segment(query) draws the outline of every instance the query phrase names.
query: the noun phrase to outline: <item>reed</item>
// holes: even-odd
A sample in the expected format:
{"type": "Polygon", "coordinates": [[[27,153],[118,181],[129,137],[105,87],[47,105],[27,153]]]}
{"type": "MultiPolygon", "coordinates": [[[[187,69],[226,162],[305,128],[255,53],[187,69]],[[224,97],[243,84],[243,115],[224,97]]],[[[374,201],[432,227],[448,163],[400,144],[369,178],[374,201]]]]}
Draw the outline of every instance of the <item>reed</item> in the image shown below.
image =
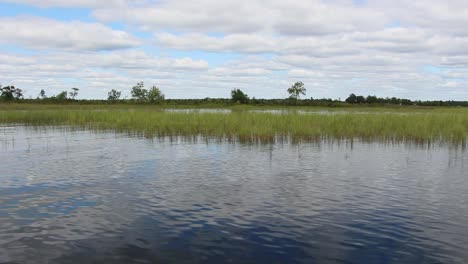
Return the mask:
{"type": "Polygon", "coordinates": [[[272,141],[278,138],[288,138],[298,141],[308,141],[320,139],[355,139],[397,141],[435,142],[462,143],[466,142],[468,131],[468,110],[463,108],[419,109],[373,109],[365,108],[334,114],[302,114],[296,111],[280,114],[251,112],[246,110],[233,111],[232,113],[189,113],[165,112],[158,108],[147,106],[136,107],[120,106],[116,105],[112,106],[20,105],[1,105],[0,110],[0,123],[7,124],[18,124],[39,126],[46,125],[62,125],[77,126],[89,129],[136,133],[150,137],[157,136],[185,136],[190,137],[197,136],[223,138],[232,140],[251,141],[272,141]]]}

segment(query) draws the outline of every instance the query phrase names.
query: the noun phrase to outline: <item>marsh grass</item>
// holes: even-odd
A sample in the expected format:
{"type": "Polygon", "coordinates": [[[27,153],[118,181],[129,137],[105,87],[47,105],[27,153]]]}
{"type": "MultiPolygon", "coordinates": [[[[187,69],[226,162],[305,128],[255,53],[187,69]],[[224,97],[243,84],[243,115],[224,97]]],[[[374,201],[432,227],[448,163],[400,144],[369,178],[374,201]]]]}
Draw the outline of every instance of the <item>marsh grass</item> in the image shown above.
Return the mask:
{"type": "Polygon", "coordinates": [[[380,108],[376,109],[362,108],[357,108],[345,113],[327,115],[317,114],[300,114],[296,112],[278,114],[243,111],[234,111],[230,114],[220,113],[193,113],[165,112],[159,107],[143,106],[133,107],[114,105],[109,106],[25,105],[0,105],[0,123],[7,124],[20,124],[37,126],[48,125],[63,125],[76,126],[89,129],[137,133],[148,137],[163,136],[174,136],[195,137],[199,136],[232,140],[247,141],[270,142],[282,138],[289,138],[295,141],[313,141],[327,139],[353,139],[395,141],[465,143],[468,131],[468,110],[463,108],[418,109],[408,108],[380,108]]]}

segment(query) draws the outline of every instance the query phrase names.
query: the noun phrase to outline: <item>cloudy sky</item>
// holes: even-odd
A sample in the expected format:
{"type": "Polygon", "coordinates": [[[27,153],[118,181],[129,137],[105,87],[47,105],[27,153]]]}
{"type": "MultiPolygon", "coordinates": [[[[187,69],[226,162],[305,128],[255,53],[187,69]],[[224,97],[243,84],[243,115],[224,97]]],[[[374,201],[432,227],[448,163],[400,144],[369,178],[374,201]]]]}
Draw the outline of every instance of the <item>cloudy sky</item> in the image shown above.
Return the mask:
{"type": "Polygon", "coordinates": [[[294,81],[303,81],[307,89],[307,97],[322,98],[346,98],[351,92],[386,97],[395,96],[416,99],[468,100],[468,1],[464,0],[239,0],[105,0],[0,0],[0,85],[12,84],[25,90],[26,97],[36,97],[42,88],[49,96],[74,87],[80,88],[79,98],[106,98],[110,89],[121,90],[127,97],[132,86],[139,81],[144,81],[147,86],[158,85],[168,98],[229,97],[231,88],[240,88],[255,98],[282,98],[287,96],[286,90],[294,81]]]}

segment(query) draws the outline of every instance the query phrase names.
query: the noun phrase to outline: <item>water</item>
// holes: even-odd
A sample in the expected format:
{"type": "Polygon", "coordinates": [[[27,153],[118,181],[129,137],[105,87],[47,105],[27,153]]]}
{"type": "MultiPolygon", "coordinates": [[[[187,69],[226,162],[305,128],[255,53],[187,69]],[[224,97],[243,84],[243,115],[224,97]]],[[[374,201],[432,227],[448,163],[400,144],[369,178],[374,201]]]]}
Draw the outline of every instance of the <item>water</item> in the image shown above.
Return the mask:
{"type": "Polygon", "coordinates": [[[428,146],[355,142],[250,145],[206,141],[192,142],[165,139],[151,140],[119,134],[55,128],[0,127],[0,263],[468,263],[468,154],[466,150],[448,146],[428,146]]]}
{"type": "MultiPolygon", "coordinates": [[[[201,109],[193,108],[167,108],[163,109],[164,112],[183,113],[215,113],[230,114],[234,112],[260,113],[264,113],[280,115],[289,114],[315,114],[324,115],[345,114],[349,114],[351,111],[342,111],[334,110],[336,111],[322,110],[307,110],[285,109],[239,109],[231,110],[233,109],[213,108],[199,108],[201,109]]],[[[354,111],[352,113],[360,114],[364,114],[377,113],[375,112],[364,112],[354,111]]],[[[385,113],[390,113],[389,111],[385,113]]]]}
{"type": "Polygon", "coordinates": [[[215,113],[228,114],[232,113],[232,109],[212,108],[169,108],[165,108],[161,110],[165,111],[163,112],[182,113],[215,113]]]}
{"type": "Polygon", "coordinates": [[[234,112],[259,113],[265,113],[278,115],[295,114],[300,114],[305,115],[309,114],[320,115],[328,115],[351,114],[349,113],[356,114],[366,115],[371,114],[386,114],[403,115],[407,115],[424,114],[424,112],[401,112],[379,111],[360,111],[338,110],[325,110],[321,109],[317,110],[278,109],[236,109],[210,108],[165,108],[161,110],[165,112],[182,113],[213,113],[230,114],[234,112]]]}

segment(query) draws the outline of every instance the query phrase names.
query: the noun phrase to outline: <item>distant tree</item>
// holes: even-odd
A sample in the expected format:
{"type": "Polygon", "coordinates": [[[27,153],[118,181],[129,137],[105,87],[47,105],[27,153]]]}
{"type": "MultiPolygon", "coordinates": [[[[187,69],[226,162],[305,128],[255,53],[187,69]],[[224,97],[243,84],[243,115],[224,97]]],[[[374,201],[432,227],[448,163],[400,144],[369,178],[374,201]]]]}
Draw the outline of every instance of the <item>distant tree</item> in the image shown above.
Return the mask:
{"type": "Polygon", "coordinates": [[[348,98],[345,101],[346,103],[353,104],[357,103],[357,96],[353,93],[351,94],[350,94],[348,98]]]}
{"type": "Polygon", "coordinates": [[[23,98],[23,92],[22,90],[18,88],[14,88],[13,90],[14,90],[13,94],[14,94],[15,99],[19,99],[23,98]]]}
{"type": "Polygon", "coordinates": [[[17,100],[23,98],[23,91],[20,89],[13,86],[7,86],[2,88],[0,85],[0,98],[3,100],[8,101],[17,100]]]}
{"type": "Polygon", "coordinates": [[[46,95],[45,91],[42,89],[41,90],[39,94],[39,98],[43,99],[47,98],[46,95]]]}
{"type": "Polygon", "coordinates": [[[402,105],[413,105],[413,102],[411,100],[407,99],[402,99],[400,100],[402,105]]]}
{"type": "Polygon", "coordinates": [[[70,99],[74,100],[75,98],[78,94],[79,89],[77,88],[72,88],[72,91],[69,92],[70,99]]]}
{"type": "Polygon", "coordinates": [[[305,88],[303,83],[301,82],[296,82],[294,85],[287,89],[287,91],[290,95],[290,98],[295,99],[299,99],[301,95],[305,95],[306,93],[306,88],[305,88]]]}
{"type": "Polygon", "coordinates": [[[115,102],[115,101],[119,100],[121,95],[121,91],[118,91],[114,89],[112,89],[112,90],[108,92],[108,100],[111,101],[115,102]]]}
{"type": "Polygon", "coordinates": [[[249,98],[247,94],[246,94],[242,91],[239,89],[233,89],[231,92],[231,100],[236,103],[246,104],[249,102],[249,98]]]}
{"type": "Polygon", "coordinates": [[[59,101],[66,101],[68,99],[67,96],[67,91],[63,91],[61,92],[54,97],[59,101]]]}
{"type": "Polygon", "coordinates": [[[366,102],[366,100],[364,96],[356,96],[356,103],[359,104],[365,104],[366,102]]]}
{"type": "Polygon", "coordinates": [[[370,96],[370,95],[366,97],[366,103],[370,104],[374,104],[379,102],[378,98],[375,96],[370,96]]]}
{"type": "Polygon", "coordinates": [[[152,103],[159,102],[160,102],[164,101],[165,97],[165,96],[158,87],[154,86],[148,91],[147,96],[147,100],[152,103]]]}
{"type": "Polygon", "coordinates": [[[131,93],[132,97],[140,101],[146,101],[147,99],[148,92],[145,88],[144,90],[144,83],[142,82],[138,82],[137,85],[132,87],[131,93]]]}

